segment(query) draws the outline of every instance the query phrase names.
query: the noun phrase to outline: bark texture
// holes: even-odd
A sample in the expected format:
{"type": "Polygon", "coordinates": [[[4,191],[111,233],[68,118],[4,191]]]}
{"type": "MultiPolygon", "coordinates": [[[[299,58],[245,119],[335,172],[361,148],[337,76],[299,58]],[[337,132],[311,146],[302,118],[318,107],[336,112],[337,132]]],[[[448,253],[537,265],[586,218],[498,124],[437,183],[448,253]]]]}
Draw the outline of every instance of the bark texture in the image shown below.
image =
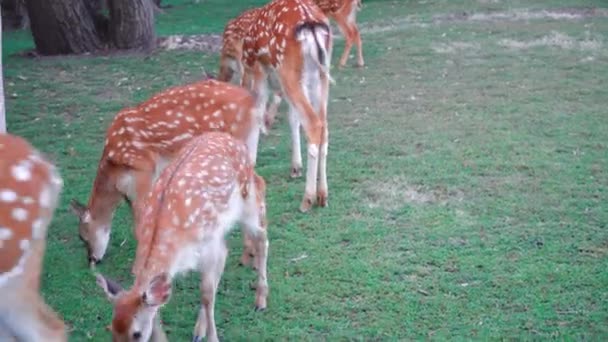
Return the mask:
{"type": "Polygon", "coordinates": [[[2,16],[0,11],[0,133],[6,133],[6,126],[5,103],[4,90],[3,81],[3,74],[2,51],[2,16]]]}
{"type": "Polygon", "coordinates": [[[101,50],[104,46],[101,36],[103,36],[95,25],[94,17],[91,12],[91,7],[87,5],[88,1],[78,0],[27,0],[26,5],[30,19],[30,25],[37,51],[44,55],[71,54],[79,54],[101,50]]]}
{"type": "Polygon", "coordinates": [[[31,30],[38,53],[46,55],[93,53],[108,49],[148,49],[153,47],[155,43],[154,24],[154,6],[151,0],[26,0],[26,5],[30,21],[31,30]],[[102,12],[103,6],[106,1],[109,11],[109,17],[102,12]]]}
{"type": "Polygon", "coordinates": [[[110,0],[109,5],[111,21],[110,28],[112,38],[114,46],[119,49],[127,49],[142,48],[147,49],[153,47],[155,42],[154,25],[154,10],[153,3],[149,0],[131,0],[127,1],[121,0],[110,0]]]}

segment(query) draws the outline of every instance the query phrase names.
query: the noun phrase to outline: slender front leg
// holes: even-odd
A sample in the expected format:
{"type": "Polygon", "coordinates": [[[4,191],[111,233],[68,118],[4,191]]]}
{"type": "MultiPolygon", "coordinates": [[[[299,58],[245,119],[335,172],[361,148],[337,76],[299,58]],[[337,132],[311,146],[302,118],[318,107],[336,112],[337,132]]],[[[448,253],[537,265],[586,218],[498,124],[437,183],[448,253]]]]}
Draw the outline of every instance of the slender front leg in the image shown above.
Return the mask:
{"type": "Polygon", "coordinates": [[[217,246],[218,250],[214,258],[209,259],[204,262],[202,273],[201,290],[201,307],[199,311],[199,315],[194,330],[193,342],[200,342],[206,336],[208,342],[219,342],[217,334],[214,317],[214,305],[217,288],[223,272],[228,251],[223,240],[217,246]]]}
{"type": "MultiPolygon", "coordinates": [[[[251,262],[252,257],[256,258],[255,257],[255,248],[254,244],[245,227],[244,226],[242,230],[243,246],[243,251],[240,260],[240,264],[244,266],[248,266],[251,262]]],[[[255,267],[255,258],[252,266],[255,267]]]]}
{"type": "Polygon", "coordinates": [[[264,123],[266,132],[270,131],[276,120],[277,114],[278,116],[278,111],[280,104],[282,100],[280,92],[274,92],[271,102],[264,116],[264,123]]]}
{"type": "Polygon", "coordinates": [[[321,73],[320,78],[321,82],[320,86],[319,103],[319,115],[324,127],[322,134],[319,156],[319,174],[317,194],[317,201],[319,206],[326,207],[328,203],[327,165],[327,159],[329,140],[329,131],[328,126],[327,111],[329,92],[329,79],[327,75],[321,73]]]}
{"type": "Polygon", "coordinates": [[[289,123],[291,131],[292,148],[291,175],[292,178],[296,178],[301,176],[302,168],[301,144],[300,131],[300,127],[299,114],[297,110],[294,106],[290,104],[289,117],[289,123]]]}
{"type": "Polygon", "coordinates": [[[319,206],[324,207],[328,206],[328,195],[327,172],[327,167],[328,141],[328,129],[324,129],[324,138],[319,153],[319,175],[317,195],[317,201],[319,206]]]}
{"type": "Polygon", "coordinates": [[[347,19],[346,15],[339,11],[334,17],[339,28],[344,37],[345,41],[345,47],[343,51],[342,55],[339,61],[339,67],[343,67],[346,65],[353,42],[352,41],[351,32],[349,28],[349,24],[347,23],[347,19]]]}
{"type": "Polygon", "coordinates": [[[266,229],[264,229],[256,235],[254,239],[256,254],[254,261],[258,275],[258,279],[256,287],[256,292],[255,307],[256,311],[262,311],[266,309],[267,305],[268,288],[267,275],[267,260],[269,244],[267,237],[266,229]]]}
{"type": "Polygon", "coordinates": [[[354,39],[357,46],[357,51],[358,57],[357,66],[362,68],[365,64],[363,56],[363,52],[362,41],[360,35],[360,33],[356,23],[353,22],[352,25],[352,31],[351,29],[353,39],[354,39]]]}

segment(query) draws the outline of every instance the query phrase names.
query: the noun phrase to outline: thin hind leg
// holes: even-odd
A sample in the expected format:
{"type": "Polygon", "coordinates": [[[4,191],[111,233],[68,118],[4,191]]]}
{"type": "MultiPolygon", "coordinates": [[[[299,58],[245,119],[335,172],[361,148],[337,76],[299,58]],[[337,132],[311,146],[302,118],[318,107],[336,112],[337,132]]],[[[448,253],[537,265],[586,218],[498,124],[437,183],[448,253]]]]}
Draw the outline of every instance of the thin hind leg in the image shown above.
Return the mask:
{"type": "Polygon", "coordinates": [[[215,242],[214,248],[218,248],[212,254],[209,259],[204,260],[201,283],[201,307],[199,311],[199,315],[194,330],[193,342],[200,342],[205,335],[208,341],[213,342],[218,341],[217,333],[214,316],[214,306],[217,289],[225,266],[225,262],[228,252],[224,240],[215,242]]]}
{"type": "Polygon", "coordinates": [[[299,120],[303,126],[307,139],[308,159],[307,163],[306,184],[304,196],[299,209],[303,212],[310,210],[316,200],[317,186],[319,147],[323,129],[323,123],[319,118],[308,99],[301,84],[301,78],[293,68],[286,65],[281,70],[281,80],[285,95],[289,100],[290,106],[295,107],[298,113],[299,120]]]}

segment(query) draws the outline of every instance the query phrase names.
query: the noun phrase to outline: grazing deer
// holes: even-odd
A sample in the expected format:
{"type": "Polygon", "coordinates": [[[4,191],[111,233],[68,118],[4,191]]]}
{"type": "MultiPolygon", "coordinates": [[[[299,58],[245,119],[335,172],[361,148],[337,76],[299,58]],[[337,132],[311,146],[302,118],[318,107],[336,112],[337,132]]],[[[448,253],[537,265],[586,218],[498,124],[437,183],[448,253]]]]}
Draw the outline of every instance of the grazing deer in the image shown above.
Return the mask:
{"type": "Polygon", "coordinates": [[[228,21],[224,29],[222,41],[222,45],[220,55],[220,68],[218,76],[218,80],[222,81],[235,83],[240,85],[243,84],[244,69],[242,64],[243,50],[243,39],[246,33],[250,28],[257,16],[260,8],[252,8],[243,12],[235,18],[228,21]]]}
{"type": "Polygon", "coordinates": [[[257,19],[251,27],[244,39],[243,54],[247,72],[251,72],[255,91],[267,102],[268,95],[268,86],[275,90],[279,90],[289,103],[289,117],[292,139],[292,177],[301,176],[302,160],[300,146],[300,123],[304,128],[308,144],[308,157],[305,192],[300,207],[301,212],[307,212],[317,200],[319,206],[326,206],[328,193],[326,174],[326,159],[328,148],[327,107],[330,77],[329,72],[332,44],[331,30],[328,19],[311,0],[275,0],[260,9],[257,19]]]}
{"type": "Polygon", "coordinates": [[[342,55],[339,61],[339,66],[344,67],[345,66],[351,50],[353,43],[357,45],[357,67],[364,67],[364,61],[362,47],[362,42],[356,20],[356,13],[362,8],[361,0],[313,0],[326,15],[335,20],[340,30],[345,38],[345,47],[342,55]]]}
{"type": "MultiPolygon", "coordinates": [[[[218,80],[228,82],[235,83],[251,89],[251,78],[248,72],[246,74],[243,65],[243,39],[253,23],[257,18],[259,12],[259,8],[253,8],[245,11],[235,18],[230,20],[226,25],[223,33],[222,46],[220,56],[220,69],[218,75],[218,80]]],[[[275,93],[272,101],[264,115],[264,128],[262,132],[267,132],[271,127],[278,113],[278,109],[281,102],[281,98],[279,94],[275,93]]]]}
{"type": "Polygon", "coordinates": [[[98,282],[114,305],[114,313],[111,328],[114,340],[147,341],[151,333],[154,320],[160,307],[168,302],[171,292],[171,282],[177,274],[197,269],[201,274],[201,305],[194,331],[194,341],[200,341],[206,336],[208,341],[218,341],[214,318],[215,294],[223,272],[228,251],[225,245],[225,237],[236,222],[240,222],[250,237],[257,255],[255,260],[258,274],[255,304],[257,310],[265,310],[268,292],[266,268],[268,249],[264,179],[256,174],[249,159],[246,146],[240,141],[225,133],[213,132],[204,134],[191,140],[163,172],[153,186],[140,209],[144,211],[137,225],[140,233],[133,269],[135,279],[133,287],[127,291],[122,291],[102,275],[98,275],[98,282]]]}
{"type": "Polygon", "coordinates": [[[0,321],[0,328],[5,339],[7,334],[21,341],[67,341],[64,323],[39,294],[40,278],[46,242],[47,229],[53,216],[62,188],[63,182],[56,168],[42,157],[38,151],[22,138],[8,134],[0,134],[0,321]]]}
{"type": "Polygon", "coordinates": [[[152,183],[182,147],[194,137],[208,131],[220,131],[229,133],[246,143],[251,161],[255,164],[259,134],[261,128],[262,112],[256,109],[256,99],[246,90],[238,86],[214,80],[207,80],[196,83],[167,89],[134,108],[127,108],[118,113],[111,124],[106,134],[105,144],[88,204],[84,205],[75,200],[71,201],[71,208],[80,220],[79,235],[87,247],[89,260],[92,264],[97,263],[103,258],[109,242],[112,218],[116,207],[123,197],[131,204],[134,214],[137,201],[147,193],[152,183]]]}

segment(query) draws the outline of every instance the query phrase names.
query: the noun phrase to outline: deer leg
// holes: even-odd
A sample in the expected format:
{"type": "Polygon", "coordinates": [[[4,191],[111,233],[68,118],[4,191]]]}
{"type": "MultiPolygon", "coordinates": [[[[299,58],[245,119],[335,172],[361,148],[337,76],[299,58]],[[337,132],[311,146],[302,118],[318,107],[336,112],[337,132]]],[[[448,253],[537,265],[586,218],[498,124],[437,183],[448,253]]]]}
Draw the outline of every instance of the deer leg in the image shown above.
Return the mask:
{"type": "Polygon", "coordinates": [[[256,200],[248,201],[245,218],[244,216],[240,222],[243,228],[243,233],[247,238],[251,249],[255,254],[253,262],[253,267],[257,273],[257,282],[255,286],[256,290],[255,311],[262,311],[266,309],[268,292],[267,269],[267,260],[269,244],[267,236],[267,230],[266,223],[261,223],[266,220],[262,218],[256,200]]]}
{"type": "MultiPolygon", "coordinates": [[[[246,139],[246,144],[249,154],[249,158],[253,165],[256,164],[258,148],[260,132],[260,129],[252,129],[246,139]]],[[[259,117],[255,118],[256,124],[263,119],[259,117]]],[[[257,112],[257,108],[253,109],[257,112]]]]}
{"type": "Polygon", "coordinates": [[[39,341],[62,342],[67,341],[67,337],[64,323],[52,309],[48,307],[42,298],[36,293],[32,293],[24,296],[19,296],[18,304],[9,308],[4,308],[0,309],[0,321],[3,321],[9,335],[16,337],[17,341],[39,341]]]}
{"type": "Polygon", "coordinates": [[[297,111],[300,123],[303,125],[307,139],[307,146],[308,154],[305,193],[299,209],[303,212],[308,212],[314,203],[316,198],[318,167],[319,148],[323,129],[323,122],[320,120],[307,97],[300,81],[300,78],[293,68],[289,68],[286,64],[282,69],[281,79],[285,95],[289,98],[291,112],[297,111]]]}
{"type": "Polygon", "coordinates": [[[299,114],[294,105],[290,105],[289,116],[288,115],[291,132],[292,147],[291,176],[293,178],[297,178],[301,176],[302,168],[301,144],[300,131],[300,127],[299,114]]]}
{"type": "Polygon", "coordinates": [[[339,67],[344,67],[348,59],[353,42],[350,34],[351,32],[349,28],[349,23],[348,25],[346,16],[341,13],[337,13],[334,17],[339,28],[344,37],[345,41],[345,46],[341,57],[339,61],[339,67]]]}
{"type": "Polygon", "coordinates": [[[255,235],[254,240],[256,252],[256,256],[254,260],[258,275],[258,279],[256,287],[256,292],[255,307],[256,311],[262,311],[266,309],[267,305],[268,288],[267,275],[267,259],[269,243],[267,237],[266,230],[262,230],[255,235]]]}
{"type": "Polygon", "coordinates": [[[326,207],[328,204],[327,200],[328,196],[327,171],[327,158],[329,141],[328,140],[329,136],[328,128],[327,111],[329,91],[329,80],[328,75],[321,73],[320,78],[321,81],[319,87],[318,102],[319,116],[323,124],[323,126],[319,156],[319,174],[317,195],[317,199],[319,206],[326,207]]]}
{"type": "MultiPolygon", "coordinates": [[[[255,255],[255,248],[251,238],[248,234],[248,233],[244,226],[242,230],[243,246],[243,252],[240,259],[240,264],[244,266],[248,266],[251,262],[251,258],[256,256],[255,255]]],[[[251,266],[255,267],[255,263],[251,266]]]]}
{"type": "Polygon", "coordinates": [[[353,21],[351,24],[351,36],[354,41],[355,41],[357,48],[357,66],[362,68],[365,64],[363,56],[363,51],[362,42],[357,24],[353,21]]]}
{"type": "Polygon", "coordinates": [[[214,307],[216,291],[223,272],[228,251],[225,245],[225,240],[210,242],[214,245],[210,248],[216,249],[207,253],[208,259],[203,260],[203,265],[201,287],[201,307],[194,331],[193,342],[200,342],[206,336],[208,342],[219,342],[217,334],[214,317],[214,307]]]}
{"type": "Polygon", "coordinates": [[[274,92],[272,101],[267,110],[264,117],[264,123],[266,131],[269,131],[272,127],[275,121],[278,114],[278,109],[282,100],[280,94],[280,92],[274,92]]]}

